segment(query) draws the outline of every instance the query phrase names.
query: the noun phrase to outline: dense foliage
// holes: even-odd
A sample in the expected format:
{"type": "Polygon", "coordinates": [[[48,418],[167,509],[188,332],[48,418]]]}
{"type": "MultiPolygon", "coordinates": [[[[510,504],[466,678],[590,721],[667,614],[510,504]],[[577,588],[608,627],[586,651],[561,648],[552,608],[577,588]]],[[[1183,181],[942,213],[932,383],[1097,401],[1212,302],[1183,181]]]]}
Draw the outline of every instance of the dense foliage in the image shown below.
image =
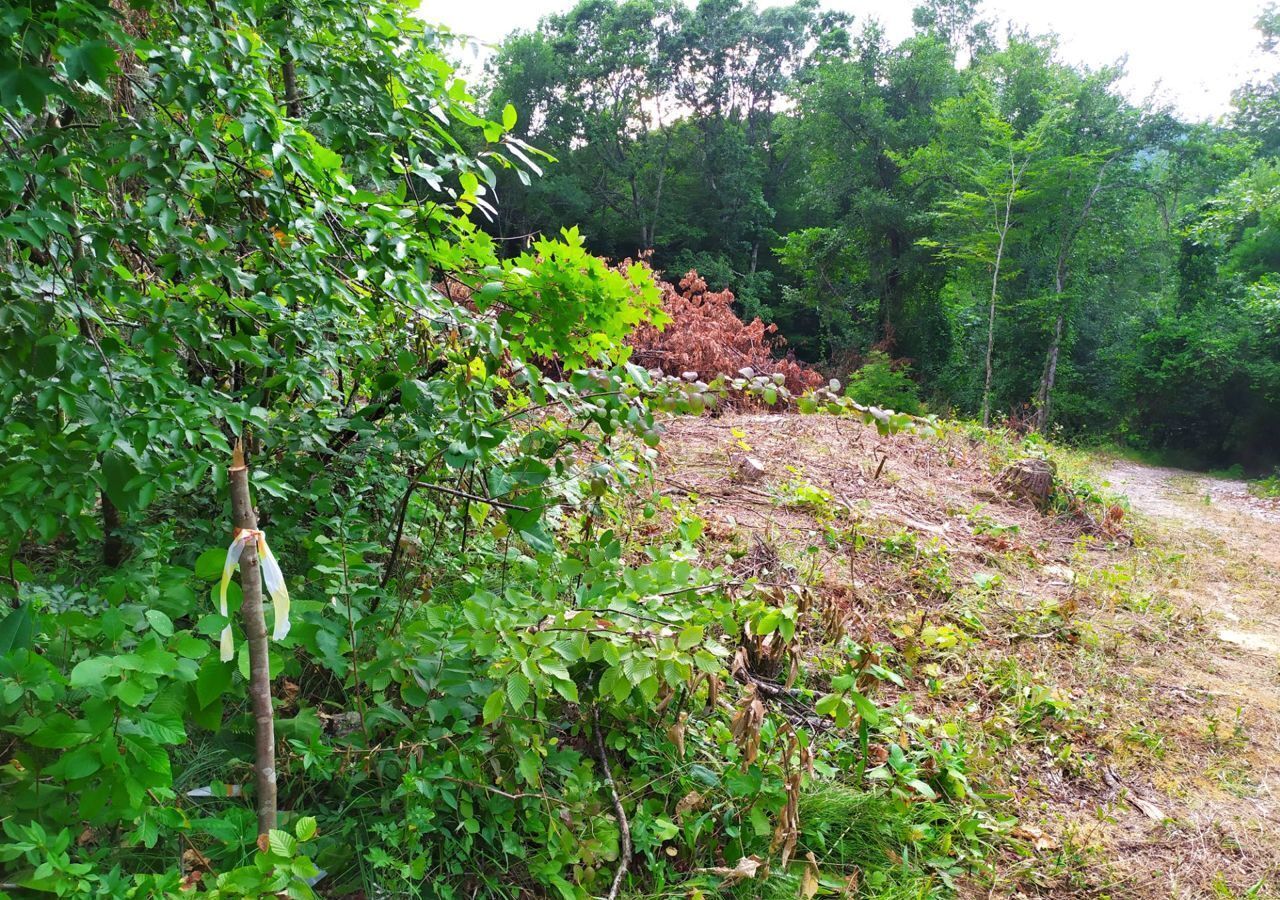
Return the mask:
{"type": "MultiPolygon", "coordinates": [[[[739,577],[700,553],[701,519],[658,493],[646,506],[644,478],[659,438],[650,401],[696,413],[729,390],[784,404],[791,393],[766,372],[704,380],[665,377],[628,362],[627,335],[663,319],[660,290],[644,264],[612,266],[589,254],[573,228],[505,256],[475,220],[493,212],[495,170],[533,170],[536,153],[513,136],[514,108],[485,121],[442,54],[442,38],[398,3],[104,2],[3,5],[0,320],[0,793],[0,893],[153,898],[196,889],[217,896],[565,896],[731,882],[733,866],[769,856],[784,877],[818,877],[797,848],[825,842],[882,885],[904,881],[926,891],[975,865],[994,823],[966,788],[963,754],[912,730],[886,758],[868,761],[875,684],[896,677],[848,637],[836,676],[788,688],[833,721],[817,738],[762,703],[745,652],[785,664],[803,620],[798,598],[782,575],[739,577]],[[875,824],[854,848],[821,819],[801,822],[801,791],[817,773],[875,824]],[[277,628],[268,642],[255,593],[267,535],[292,600],[290,629],[276,570],[266,566],[277,628]],[[233,538],[243,574],[220,615],[220,582],[233,538]],[[896,866],[908,841],[923,852],[896,866]]],[[[901,429],[909,419],[858,405],[823,386],[796,405],[901,429]]]]}
{"type": "MultiPolygon", "coordinates": [[[[527,110],[515,131],[560,159],[528,186],[501,175],[505,205],[494,231],[509,238],[581,223],[589,248],[619,258],[651,247],[658,267],[677,273],[695,267],[715,290],[732,289],[745,316],[778,325],[798,355],[842,375],[875,344],[909,360],[929,402],[967,414],[1015,414],[1038,426],[1113,437],[1207,462],[1238,461],[1258,469],[1277,461],[1279,406],[1271,201],[1277,141],[1275,77],[1241,87],[1233,114],[1223,125],[1188,125],[1168,109],[1129,102],[1117,89],[1120,67],[1092,70],[1062,60],[1053,37],[996,29],[971,0],[930,0],[915,11],[915,34],[894,45],[875,22],[856,23],[809,0],[761,10],[747,0],[706,0],[691,7],[673,0],[588,0],[506,40],[491,66],[490,103],[527,110]]],[[[1276,14],[1259,19],[1265,49],[1276,51],[1276,14]]]]}

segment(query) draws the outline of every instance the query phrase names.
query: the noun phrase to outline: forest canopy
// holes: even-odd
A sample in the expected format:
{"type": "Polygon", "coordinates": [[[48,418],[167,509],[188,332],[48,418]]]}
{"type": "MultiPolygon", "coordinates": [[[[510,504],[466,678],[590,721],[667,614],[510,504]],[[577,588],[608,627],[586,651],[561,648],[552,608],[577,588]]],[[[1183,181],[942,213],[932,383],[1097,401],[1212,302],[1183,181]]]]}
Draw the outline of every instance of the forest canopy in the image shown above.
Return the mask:
{"type": "MultiPolygon", "coordinates": [[[[489,67],[485,90],[494,111],[509,103],[522,112],[514,133],[556,157],[541,179],[502,175],[494,233],[508,240],[579,224],[591,250],[618,258],[652,248],[655,265],[675,280],[693,268],[716,290],[732,289],[743,314],[776,324],[797,355],[843,377],[876,350],[890,354],[935,408],[978,417],[990,413],[1182,455],[1195,463],[1273,465],[1280,440],[1280,343],[1277,339],[1275,198],[1277,77],[1240,86],[1230,115],[1219,124],[1184,123],[1171,107],[1130,101],[1120,90],[1121,65],[1094,70],[1062,57],[1055,39],[989,21],[973,0],[931,0],[915,10],[913,35],[893,43],[878,24],[825,9],[813,0],[762,8],[740,0],[587,0],[503,41],[489,67]]],[[[1263,48],[1275,52],[1275,15],[1260,17],[1263,48]]]]}

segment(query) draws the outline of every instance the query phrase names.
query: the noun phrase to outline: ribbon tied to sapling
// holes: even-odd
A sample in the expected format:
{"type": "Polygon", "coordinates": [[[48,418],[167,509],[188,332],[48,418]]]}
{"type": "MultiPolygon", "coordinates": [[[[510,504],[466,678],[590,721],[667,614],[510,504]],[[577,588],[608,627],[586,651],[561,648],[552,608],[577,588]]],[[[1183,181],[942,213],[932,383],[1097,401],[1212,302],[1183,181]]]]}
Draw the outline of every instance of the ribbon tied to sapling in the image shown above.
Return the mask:
{"type": "MultiPolygon", "coordinates": [[[[238,564],[244,549],[251,541],[256,541],[263,579],[273,604],[273,628],[272,639],[276,641],[282,640],[290,630],[289,613],[290,599],[281,569],[274,555],[267,544],[264,532],[257,529],[238,529],[228,549],[223,569],[219,593],[219,614],[228,619],[227,593],[231,575],[238,564]]],[[[220,657],[223,662],[234,659],[234,647],[231,627],[229,621],[220,634],[220,657]]]]}

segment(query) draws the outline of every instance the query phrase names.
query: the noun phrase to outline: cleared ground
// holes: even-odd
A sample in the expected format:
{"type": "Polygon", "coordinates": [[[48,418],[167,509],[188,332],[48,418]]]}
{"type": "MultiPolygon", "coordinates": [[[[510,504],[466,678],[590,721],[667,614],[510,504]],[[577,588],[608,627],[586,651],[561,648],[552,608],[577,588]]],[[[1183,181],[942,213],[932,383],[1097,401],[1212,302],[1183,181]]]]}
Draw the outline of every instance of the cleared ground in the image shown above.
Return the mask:
{"type": "Polygon", "coordinates": [[[820,682],[838,633],[884,647],[886,664],[905,673],[905,687],[876,696],[882,706],[905,700],[924,723],[911,738],[927,742],[934,726],[961,734],[973,780],[994,796],[988,808],[1010,818],[991,873],[962,886],[970,896],[1270,897],[1280,877],[1280,508],[1249,496],[1242,483],[1058,451],[1059,495],[1047,510],[1007,497],[997,481],[1002,466],[1038,448],[973,428],[945,426],[938,435],[881,436],[869,427],[824,416],[737,414],[713,419],[674,419],[663,440],[662,489],[707,520],[707,541],[747,566],[783,568],[812,600],[812,624],[803,635],[806,678],[820,682]],[[746,456],[762,463],[759,477],[742,464],[746,456]]]}

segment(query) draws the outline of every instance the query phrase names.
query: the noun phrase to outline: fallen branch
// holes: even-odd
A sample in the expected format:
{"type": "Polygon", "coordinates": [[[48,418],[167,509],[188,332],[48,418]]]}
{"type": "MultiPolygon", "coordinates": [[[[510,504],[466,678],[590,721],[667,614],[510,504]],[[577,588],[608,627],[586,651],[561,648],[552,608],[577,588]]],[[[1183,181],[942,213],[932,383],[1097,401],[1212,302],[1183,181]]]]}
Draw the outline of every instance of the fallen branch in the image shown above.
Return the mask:
{"type": "Polygon", "coordinates": [[[604,781],[610,792],[620,831],[619,861],[611,887],[605,900],[616,900],[630,863],[632,848],[629,824],[611,772],[600,726],[597,708],[593,705],[591,709],[592,727],[598,758],[601,765],[604,781]]]}

